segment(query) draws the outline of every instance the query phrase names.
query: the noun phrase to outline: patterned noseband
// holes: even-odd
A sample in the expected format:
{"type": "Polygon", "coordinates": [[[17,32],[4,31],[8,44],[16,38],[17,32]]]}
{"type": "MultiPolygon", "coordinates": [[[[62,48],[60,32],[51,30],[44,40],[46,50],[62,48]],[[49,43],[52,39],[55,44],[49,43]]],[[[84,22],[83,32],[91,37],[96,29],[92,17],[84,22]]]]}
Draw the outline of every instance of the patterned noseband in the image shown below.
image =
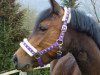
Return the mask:
{"type": "Polygon", "coordinates": [[[59,51],[57,53],[57,57],[61,57],[62,53],[60,49],[62,48],[63,41],[65,33],[67,30],[67,24],[70,22],[71,18],[71,9],[66,7],[64,7],[64,15],[62,19],[63,23],[61,30],[60,36],[59,37],[56,42],[49,46],[49,47],[44,49],[39,52],[38,52],[36,48],[31,45],[26,38],[23,40],[24,41],[20,43],[20,45],[26,53],[30,55],[30,56],[34,56],[37,60],[40,66],[43,67],[44,65],[41,59],[41,56],[46,53],[50,51],[54,48],[59,48],[59,51]]]}

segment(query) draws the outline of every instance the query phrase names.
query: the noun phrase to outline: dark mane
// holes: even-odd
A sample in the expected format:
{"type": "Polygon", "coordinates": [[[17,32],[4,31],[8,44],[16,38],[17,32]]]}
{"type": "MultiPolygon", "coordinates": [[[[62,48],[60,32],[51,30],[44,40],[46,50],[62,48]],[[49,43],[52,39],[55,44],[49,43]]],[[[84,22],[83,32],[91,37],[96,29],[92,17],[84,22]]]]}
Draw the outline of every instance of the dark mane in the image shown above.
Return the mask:
{"type": "Polygon", "coordinates": [[[81,30],[86,30],[90,32],[92,35],[94,30],[92,29],[95,29],[96,25],[97,27],[98,24],[95,20],[88,16],[83,12],[76,9],[72,9],[71,12],[71,20],[70,25],[75,25],[73,26],[77,28],[74,29],[78,29],[78,31],[85,33],[87,33],[89,35],[87,32],[81,30]],[[82,27],[80,28],[79,30],[78,26],[82,27]],[[94,28],[90,28],[90,27],[94,27],[94,28]],[[87,27],[87,25],[88,25],[88,26],[87,27]],[[90,29],[91,29],[91,30],[90,31],[90,29]]]}
{"type": "Polygon", "coordinates": [[[51,9],[50,8],[45,10],[39,15],[39,16],[37,20],[38,24],[39,23],[49,17],[51,17],[52,13],[53,13],[51,9]]]}
{"type": "Polygon", "coordinates": [[[86,34],[89,36],[95,41],[99,48],[100,48],[100,38],[99,40],[100,32],[100,27],[99,23],[95,21],[95,20],[88,16],[84,13],[76,9],[72,9],[71,12],[71,21],[69,25],[70,26],[74,27],[75,30],[86,34]]]}
{"type": "Polygon", "coordinates": [[[52,17],[53,11],[52,12],[51,8],[44,10],[39,16],[36,22],[34,29],[36,32],[37,27],[39,27],[40,23],[41,22],[47,18],[52,17]]]}

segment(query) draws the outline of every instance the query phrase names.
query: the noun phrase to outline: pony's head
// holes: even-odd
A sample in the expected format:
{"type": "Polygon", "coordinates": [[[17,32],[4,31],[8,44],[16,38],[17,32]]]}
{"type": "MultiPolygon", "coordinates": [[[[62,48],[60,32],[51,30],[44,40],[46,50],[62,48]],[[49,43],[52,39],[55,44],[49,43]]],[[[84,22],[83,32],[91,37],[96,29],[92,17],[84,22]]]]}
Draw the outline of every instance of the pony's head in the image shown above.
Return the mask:
{"type": "MultiPolygon", "coordinates": [[[[54,59],[57,53],[57,51],[59,50],[58,47],[52,48],[52,50],[49,51],[49,49],[44,50],[45,48],[47,48],[58,40],[57,39],[58,39],[61,31],[62,23],[64,23],[62,22],[62,18],[64,14],[64,11],[60,6],[55,0],[50,0],[50,3],[52,8],[48,9],[41,13],[37,21],[32,34],[31,34],[31,36],[29,36],[28,40],[27,39],[24,39],[24,41],[20,43],[21,47],[16,51],[16,53],[14,54],[14,62],[17,69],[22,70],[22,71],[29,71],[32,70],[34,68],[39,66],[42,66],[42,64],[46,64],[48,63],[54,59]],[[26,48],[30,49],[30,50],[32,53],[28,53],[26,48]],[[36,52],[35,55],[34,52],[31,51],[33,49],[36,52]],[[46,50],[49,52],[45,53],[46,50]],[[42,53],[41,50],[44,50],[42,53]],[[30,49],[30,46],[32,49],[30,49]],[[32,53],[33,53],[33,56],[32,56],[32,53]],[[24,45],[25,47],[22,46],[24,45]],[[28,45],[26,43],[28,43],[28,45]],[[41,54],[39,52],[41,52],[41,54]],[[27,47],[25,48],[25,47],[27,47]],[[41,63],[41,62],[43,62],[41,63]],[[40,62],[40,63],[39,63],[40,62]]],[[[55,44],[55,45],[57,45],[55,44]]]]}

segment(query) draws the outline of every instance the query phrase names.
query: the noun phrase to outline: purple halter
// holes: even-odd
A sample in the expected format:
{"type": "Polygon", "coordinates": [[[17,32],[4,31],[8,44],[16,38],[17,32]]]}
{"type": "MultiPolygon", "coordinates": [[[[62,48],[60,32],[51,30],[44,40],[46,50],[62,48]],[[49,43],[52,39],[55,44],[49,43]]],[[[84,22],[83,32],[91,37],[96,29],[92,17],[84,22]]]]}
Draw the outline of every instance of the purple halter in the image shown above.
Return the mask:
{"type": "MultiPolygon", "coordinates": [[[[64,9],[65,11],[62,21],[64,21],[64,22],[62,26],[60,35],[58,39],[55,43],[51,45],[47,48],[44,49],[39,52],[38,52],[36,48],[35,48],[29,43],[27,39],[24,39],[23,42],[20,43],[20,45],[26,53],[27,53],[31,56],[34,56],[37,60],[40,66],[43,67],[44,65],[40,57],[44,54],[48,52],[57,47],[60,49],[61,49],[62,47],[64,37],[65,33],[67,30],[67,25],[70,21],[71,17],[71,12],[70,14],[71,9],[69,7],[67,10],[66,6],[64,9]]],[[[62,53],[61,50],[60,50],[58,51],[57,52],[57,56],[58,58],[61,57],[62,53]]]]}

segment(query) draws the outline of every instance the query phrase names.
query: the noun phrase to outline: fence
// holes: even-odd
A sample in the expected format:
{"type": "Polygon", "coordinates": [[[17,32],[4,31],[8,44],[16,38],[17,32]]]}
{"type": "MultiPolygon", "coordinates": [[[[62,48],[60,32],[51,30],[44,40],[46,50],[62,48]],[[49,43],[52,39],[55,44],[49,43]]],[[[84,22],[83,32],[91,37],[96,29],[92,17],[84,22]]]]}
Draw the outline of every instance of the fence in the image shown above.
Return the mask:
{"type": "MultiPolygon", "coordinates": [[[[14,70],[4,73],[0,74],[1,75],[9,75],[14,74],[19,72],[19,75],[28,75],[27,72],[24,72],[16,70],[14,70]]],[[[50,64],[44,67],[42,68],[46,68],[50,67],[50,64]]],[[[41,67],[37,67],[39,68],[34,68],[37,69],[41,69],[41,67]]]]}

